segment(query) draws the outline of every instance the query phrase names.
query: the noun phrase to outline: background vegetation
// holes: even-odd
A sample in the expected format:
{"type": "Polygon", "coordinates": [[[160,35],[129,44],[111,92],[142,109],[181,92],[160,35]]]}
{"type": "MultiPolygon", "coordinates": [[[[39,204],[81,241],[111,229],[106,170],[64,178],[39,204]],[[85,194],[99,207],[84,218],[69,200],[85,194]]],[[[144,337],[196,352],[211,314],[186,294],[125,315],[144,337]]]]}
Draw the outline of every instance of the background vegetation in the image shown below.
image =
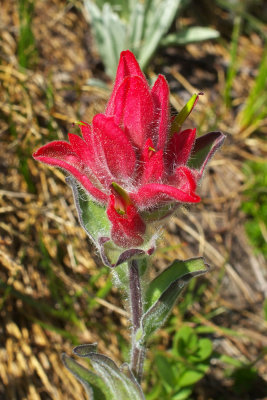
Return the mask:
{"type": "MultiPolygon", "coordinates": [[[[62,171],[37,164],[30,156],[38,146],[52,140],[65,138],[68,131],[77,132],[73,122],[82,119],[90,122],[95,113],[103,111],[112,84],[99,57],[80,1],[46,0],[6,0],[1,3],[0,32],[0,312],[0,399],[82,399],[84,394],[81,387],[62,365],[60,355],[64,351],[70,354],[74,344],[98,342],[100,351],[120,362],[128,356],[127,342],[129,331],[121,300],[112,285],[111,277],[79,226],[70,189],[66,185],[62,171]],[[92,78],[104,81],[105,85],[92,86],[92,78]]],[[[266,188],[267,78],[266,22],[267,8],[264,1],[238,1],[216,0],[211,8],[209,0],[202,0],[185,7],[169,32],[197,25],[215,29],[221,34],[219,39],[178,47],[159,48],[148,68],[148,75],[152,80],[158,72],[166,75],[170,85],[172,108],[179,110],[194,92],[205,92],[187,123],[196,126],[199,134],[212,130],[221,130],[228,135],[225,145],[210,164],[199,193],[203,199],[200,205],[182,208],[167,225],[151,268],[152,274],[168,265],[173,258],[185,258],[202,255],[213,268],[205,278],[192,282],[163,330],[156,334],[149,352],[144,386],[149,399],[212,399],[245,400],[266,399],[267,393],[267,322],[267,270],[266,266],[267,242],[266,188]]]]}

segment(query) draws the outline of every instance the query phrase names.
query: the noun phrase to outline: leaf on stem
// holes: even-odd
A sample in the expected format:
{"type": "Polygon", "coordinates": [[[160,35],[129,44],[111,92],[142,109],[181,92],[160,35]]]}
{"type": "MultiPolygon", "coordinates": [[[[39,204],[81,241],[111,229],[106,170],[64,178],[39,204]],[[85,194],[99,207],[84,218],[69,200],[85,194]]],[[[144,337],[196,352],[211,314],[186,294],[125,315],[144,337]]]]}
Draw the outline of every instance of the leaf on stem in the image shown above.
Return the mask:
{"type": "Polygon", "coordinates": [[[87,369],[82,366],[73,359],[65,354],[62,355],[62,360],[67,369],[82,383],[88,395],[89,400],[108,400],[112,399],[110,391],[108,387],[103,380],[99,376],[87,369]]]}
{"type": "Polygon", "coordinates": [[[63,361],[66,366],[82,383],[86,389],[90,400],[116,400],[120,399],[129,400],[144,400],[144,396],[141,388],[125,364],[121,369],[116,365],[112,359],[102,354],[97,353],[96,348],[96,344],[88,344],[78,346],[73,350],[74,354],[80,357],[89,359],[91,364],[95,371],[95,373],[88,370],[71,358],[63,354],[63,361]],[[126,370],[127,374],[124,373],[126,370]]]}
{"type": "Polygon", "coordinates": [[[139,57],[138,57],[141,68],[144,69],[146,68],[151,58],[155,52],[161,40],[169,29],[181,5],[181,0],[164,0],[160,2],[153,0],[147,2],[147,6],[145,12],[145,18],[143,38],[143,44],[140,50],[139,57]]]}
{"type": "Polygon", "coordinates": [[[184,261],[180,260],[174,260],[172,264],[159,274],[149,285],[146,291],[145,296],[145,312],[158,300],[161,295],[170,285],[172,283],[178,279],[183,277],[189,273],[193,273],[207,269],[202,257],[190,259],[184,261]]]}
{"type": "Polygon", "coordinates": [[[114,12],[110,4],[106,1],[101,10],[94,1],[88,0],[84,0],[85,14],[86,19],[91,23],[95,40],[97,44],[99,52],[104,63],[107,74],[112,77],[115,77],[120,54],[122,50],[124,50],[129,47],[127,44],[127,27],[123,20],[119,17],[118,13],[114,12]]]}
{"type": "Polygon", "coordinates": [[[194,26],[196,27],[190,27],[168,35],[162,39],[160,44],[163,46],[171,46],[175,45],[180,46],[185,45],[191,43],[219,38],[220,34],[217,30],[207,27],[194,26]]]}
{"type": "Polygon", "coordinates": [[[209,268],[202,258],[196,258],[184,261],[175,260],[172,264],[150,283],[150,284],[145,295],[146,305],[146,311],[142,318],[142,336],[140,340],[140,344],[144,345],[152,334],[163,325],[176,302],[183,289],[189,282],[193,278],[203,274],[208,271],[209,268]]]}
{"type": "Polygon", "coordinates": [[[199,93],[193,95],[182,109],[177,115],[173,121],[171,127],[171,132],[172,136],[175,132],[179,132],[180,131],[183,124],[195,106],[198,100],[200,94],[201,95],[204,93],[199,93]]]}

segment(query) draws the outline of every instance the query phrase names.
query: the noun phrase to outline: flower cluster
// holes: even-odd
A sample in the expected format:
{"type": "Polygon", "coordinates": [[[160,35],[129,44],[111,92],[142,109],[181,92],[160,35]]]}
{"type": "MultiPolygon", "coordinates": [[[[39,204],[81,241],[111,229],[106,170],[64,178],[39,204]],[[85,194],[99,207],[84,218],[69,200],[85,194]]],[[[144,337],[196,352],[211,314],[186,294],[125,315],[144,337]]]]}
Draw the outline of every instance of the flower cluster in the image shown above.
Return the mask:
{"type": "Polygon", "coordinates": [[[149,223],[162,219],[174,211],[179,203],[195,203],[200,201],[200,197],[195,193],[198,182],[208,161],[223,140],[223,135],[216,131],[196,139],[196,129],[182,130],[176,120],[171,119],[169,105],[169,89],[165,78],[160,74],[151,90],[133,54],[129,51],[123,51],[121,55],[113,90],[104,114],[98,114],[94,117],[91,125],[83,122],[80,125],[82,137],[69,133],[69,142],[57,141],[46,144],[34,153],[34,158],[42,162],[62,168],[74,176],[95,201],[105,206],[107,215],[111,225],[111,238],[116,245],[123,248],[131,248],[141,246],[147,239],[147,228],[149,223]],[[197,164],[194,160],[199,160],[199,155],[202,160],[197,164]]]}

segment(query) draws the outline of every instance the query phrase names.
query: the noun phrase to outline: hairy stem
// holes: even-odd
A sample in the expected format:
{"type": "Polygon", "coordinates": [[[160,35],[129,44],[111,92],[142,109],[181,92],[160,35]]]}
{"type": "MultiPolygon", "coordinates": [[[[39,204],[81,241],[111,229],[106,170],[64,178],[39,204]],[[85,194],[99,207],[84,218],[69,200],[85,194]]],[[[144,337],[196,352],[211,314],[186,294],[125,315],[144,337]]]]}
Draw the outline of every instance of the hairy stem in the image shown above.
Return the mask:
{"type": "Polygon", "coordinates": [[[132,337],[131,360],[131,368],[138,382],[141,382],[142,377],[144,360],[145,356],[145,348],[138,345],[136,341],[136,334],[141,324],[141,320],[143,312],[142,297],[142,292],[140,280],[139,269],[137,260],[133,260],[128,263],[129,271],[129,280],[130,302],[131,313],[132,329],[132,337]]]}

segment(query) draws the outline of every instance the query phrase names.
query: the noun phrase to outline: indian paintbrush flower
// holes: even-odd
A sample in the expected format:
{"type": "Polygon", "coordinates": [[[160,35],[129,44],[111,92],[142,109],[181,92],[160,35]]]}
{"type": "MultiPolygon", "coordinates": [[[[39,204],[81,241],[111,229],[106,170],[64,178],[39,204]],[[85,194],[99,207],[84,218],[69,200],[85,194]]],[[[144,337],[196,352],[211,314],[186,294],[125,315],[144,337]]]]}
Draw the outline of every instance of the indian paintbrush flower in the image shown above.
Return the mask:
{"type": "Polygon", "coordinates": [[[169,88],[164,76],[159,75],[152,88],[150,88],[134,56],[130,51],[123,51],[121,55],[113,90],[104,114],[96,114],[91,124],[82,122],[80,126],[82,137],[69,133],[69,141],[54,141],[43,146],[34,153],[34,158],[44,163],[59,167],[69,172],[91,197],[93,201],[105,207],[110,224],[110,239],[120,248],[129,249],[139,247],[149,240],[151,236],[149,226],[156,223],[172,213],[180,203],[197,203],[201,199],[196,193],[197,185],[203,174],[205,166],[218,147],[222,144],[224,137],[220,132],[213,132],[196,139],[196,129],[182,130],[182,125],[197,101],[199,95],[194,95],[177,117],[171,119],[169,103],[169,88]]]}
{"type": "Polygon", "coordinates": [[[191,279],[206,272],[209,268],[201,257],[184,261],[174,260],[171,265],[161,272],[151,281],[147,280],[148,255],[153,253],[155,246],[155,232],[162,224],[162,220],[173,213],[181,203],[197,203],[201,199],[195,192],[208,161],[224,140],[224,136],[219,132],[212,132],[200,137],[196,138],[196,129],[182,129],[183,124],[197,102],[199,95],[195,94],[175,118],[170,115],[168,84],[163,76],[159,75],[151,90],[133,54],[129,51],[123,51],[121,55],[114,86],[104,114],[96,114],[91,125],[84,122],[79,123],[82,135],[69,134],[69,141],[56,141],[46,144],[34,153],[34,158],[42,162],[62,168],[71,175],[66,178],[73,191],[80,222],[98,249],[105,265],[119,268],[113,269],[113,281],[129,301],[132,330],[130,365],[124,364],[119,368],[110,358],[97,352],[96,344],[78,346],[73,350],[77,356],[89,358],[91,365],[95,372],[86,369],[69,356],[63,355],[63,363],[83,384],[90,398],[137,400],[145,400],[141,385],[144,359],[149,338],[163,325],[185,286],[191,279]]]}

